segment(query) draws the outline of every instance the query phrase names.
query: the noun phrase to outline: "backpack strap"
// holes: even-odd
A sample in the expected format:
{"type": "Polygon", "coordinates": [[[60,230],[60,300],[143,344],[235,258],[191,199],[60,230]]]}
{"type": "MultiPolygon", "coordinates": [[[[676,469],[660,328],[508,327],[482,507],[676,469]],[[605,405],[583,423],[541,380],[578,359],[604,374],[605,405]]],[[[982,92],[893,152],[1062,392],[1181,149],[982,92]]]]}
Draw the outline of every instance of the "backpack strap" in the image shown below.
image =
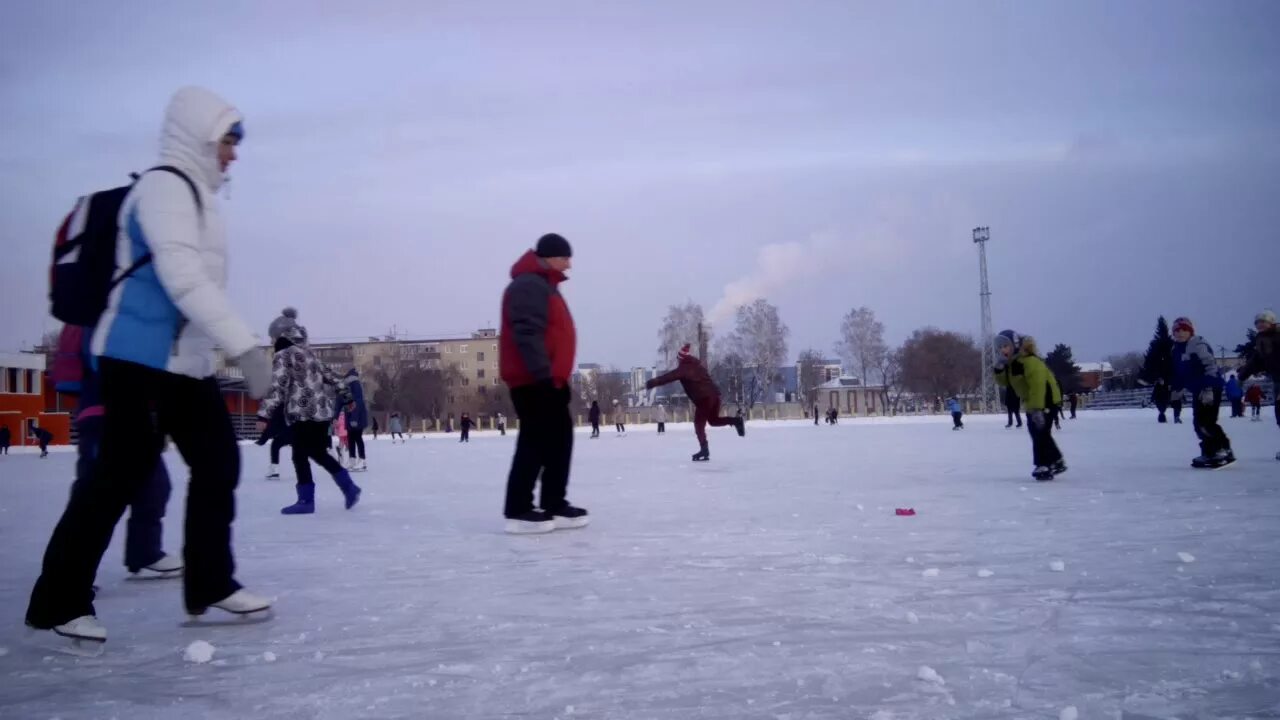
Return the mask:
{"type": "MultiPolygon", "coordinates": [[[[145,172],[157,171],[164,172],[177,176],[190,188],[199,215],[203,218],[203,202],[197,187],[188,175],[176,167],[169,165],[164,165],[151,168],[145,172]]],[[[109,289],[113,289],[119,284],[152,261],[152,254],[148,251],[127,268],[118,277],[113,280],[109,289]]],[[[134,176],[135,181],[141,176],[134,176]]]]}

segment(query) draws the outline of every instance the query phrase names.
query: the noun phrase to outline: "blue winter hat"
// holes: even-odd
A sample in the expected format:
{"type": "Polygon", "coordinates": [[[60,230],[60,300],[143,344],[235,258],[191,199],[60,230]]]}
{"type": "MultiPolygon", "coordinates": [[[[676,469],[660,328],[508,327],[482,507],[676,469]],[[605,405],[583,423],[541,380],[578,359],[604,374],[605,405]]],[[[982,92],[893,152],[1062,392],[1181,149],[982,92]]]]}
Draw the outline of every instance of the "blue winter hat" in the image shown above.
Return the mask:
{"type": "Polygon", "coordinates": [[[1000,332],[994,339],[994,346],[997,349],[1007,346],[1017,349],[1021,344],[1022,338],[1015,330],[1007,329],[1000,332]]]}
{"type": "Polygon", "coordinates": [[[230,135],[236,138],[238,142],[243,141],[245,134],[242,122],[238,121],[231,125],[231,126],[224,135],[230,135]]]}

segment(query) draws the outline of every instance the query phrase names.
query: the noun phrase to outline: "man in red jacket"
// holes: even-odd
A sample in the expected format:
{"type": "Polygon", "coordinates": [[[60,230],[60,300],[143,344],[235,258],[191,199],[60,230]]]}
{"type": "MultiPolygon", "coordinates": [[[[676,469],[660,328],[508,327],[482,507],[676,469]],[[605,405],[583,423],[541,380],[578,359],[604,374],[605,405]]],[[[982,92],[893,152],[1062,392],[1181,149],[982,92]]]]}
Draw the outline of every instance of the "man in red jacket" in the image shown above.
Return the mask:
{"type": "Polygon", "coordinates": [[[700,444],[700,451],[692,457],[693,462],[708,461],[710,457],[705,429],[708,424],[714,427],[733,426],[741,437],[745,435],[744,418],[720,416],[721,402],[720,392],[702,362],[691,353],[690,345],[685,344],[678,353],[678,365],[675,369],[646,383],[646,388],[650,389],[679,381],[685,393],[695,407],[694,425],[697,438],[700,444]]]}
{"type": "Polygon", "coordinates": [[[585,527],[589,520],[587,511],[567,503],[566,496],[574,433],[569,407],[570,395],[569,380],[574,366],[576,331],[567,304],[558,290],[572,264],[570,244],[560,235],[547,234],[540,239],[535,250],[528,251],[511,268],[511,279],[503,297],[499,360],[501,377],[510,388],[513,404],[519,420],[519,433],[507,487],[504,512],[507,532],[517,534],[542,533],[560,529],[585,527]],[[533,507],[533,489],[541,473],[541,510],[533,507]]]}

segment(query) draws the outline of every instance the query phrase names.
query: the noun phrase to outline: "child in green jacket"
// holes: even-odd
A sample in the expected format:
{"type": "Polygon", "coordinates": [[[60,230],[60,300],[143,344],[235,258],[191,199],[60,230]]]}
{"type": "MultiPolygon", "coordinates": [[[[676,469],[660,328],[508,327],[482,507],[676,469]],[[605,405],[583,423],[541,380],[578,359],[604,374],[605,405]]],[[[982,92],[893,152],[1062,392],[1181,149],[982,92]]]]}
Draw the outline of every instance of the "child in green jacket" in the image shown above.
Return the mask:
{"type": "Polygon", "coordinates": [[[1047,411],[1061,403],[1061,390],[1054,375],[1038,355],[1035,340],[1028,336],[1022,336],[1011,330],[1004,330],[995,339],[998,364],[993,368],[997,385],[1013,389],[1022,402],[1033,446],[1034,476],[1039,481],[1050,480],[1067,470],[1062,454],[1052,437],[1052,425],[1047,411]]]}

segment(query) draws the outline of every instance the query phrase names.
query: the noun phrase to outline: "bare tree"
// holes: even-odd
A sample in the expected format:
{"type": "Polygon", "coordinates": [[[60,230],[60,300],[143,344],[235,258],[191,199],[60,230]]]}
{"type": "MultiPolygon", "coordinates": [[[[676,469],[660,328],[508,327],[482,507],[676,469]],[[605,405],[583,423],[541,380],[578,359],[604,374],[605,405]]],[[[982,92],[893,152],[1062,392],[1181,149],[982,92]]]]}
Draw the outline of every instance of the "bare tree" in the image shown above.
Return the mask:
{"type": "Polygon", "coordinates": [[[787,354],[787,338],[790,330],[781,320],[776,307],[762,298],[743,306],[737,310],[736,326],[727,344],[729,351],[740,357],[747,370],[742,395],[742,402],[749,408],[772,393],[778,380],[780,367],[787,354]]]}
{"type": "Polygon", "coordinates": [[[909,392],[924,394],[931,400],[973,392],[981,382],[981,351],[971,337],[963,334],[928,327],[914,331],[904,343],[900,353],[902,384],[909,392]]]}
{"type": "Polygon", "coordinates": [[[903,351],[901,347],[884,353],[878,370],[883,388],[882,393],[883,405],[896,415],[902,397],[906,391],[903,381],[902,367],[903,363],[903,351]]]}
{"type": "Polygon", "coordinates": [[[1130,352],[1110,355],[1105,359],[1113,368],[1113,378],[1108,382],[1107,389],[1131,389],[1136,388],[1144,366],[1144,356],[1142,352],[1130,352]]]}
{"type": "Polygon", "coordinates": [[[841,340],[837,346],[837,351],[849,367],[857,367],[860,372],[859,378],[864,385],[871,384],[870,371],[880,369],[888,350],[883,338],[884,325],[876,319],[874,311],[864,306],[849,311],[843,318],[841,326],[841,340]]]}
{"type": "Polygon", "coordinates": [[[720,341],[709,369],[710,374],[721,391],[723,397],[727,402],[740,405],[745,402],[745,389],[749,383],[748,376],[749,372],[743,357],[733,345],[732,340],[725,339],[720,341]]]}
{"type": "Polygon", "coordinates": [[[797,388],[800,401],[804,403],[806,410],[810,409],[816,403],[818,394],[817,387],[822,384],[824,379],[822,373],[825,359],[821,353],[811,348],[801,352],[797,363],[797,388]]]}
{"type": "Polygon", "coordinates": [[[706,334],[706,342],[710,343],[710,328],[706,325],[703,307],[689,299],[684,305],[671,305],[658,333],[659,343],[657,348],[658,366],[668,367],[673,363],[678,352],[683,345],[688,344],[692,347],[695,353],[700,353],[699,342],[699,326],[706,334]]]}
{"type": "Polygon", "coordinates": [[[377,386],[372,405],[375,410],[386,412],[398,412],[405,416],[406,420],[426,418],[438,419],[446,407],[448,397],[453,389],[461,386],[462,372],[457,366],[425,367],[414,364],[392,363],[381,367],[373,374],[377,386]]]}

